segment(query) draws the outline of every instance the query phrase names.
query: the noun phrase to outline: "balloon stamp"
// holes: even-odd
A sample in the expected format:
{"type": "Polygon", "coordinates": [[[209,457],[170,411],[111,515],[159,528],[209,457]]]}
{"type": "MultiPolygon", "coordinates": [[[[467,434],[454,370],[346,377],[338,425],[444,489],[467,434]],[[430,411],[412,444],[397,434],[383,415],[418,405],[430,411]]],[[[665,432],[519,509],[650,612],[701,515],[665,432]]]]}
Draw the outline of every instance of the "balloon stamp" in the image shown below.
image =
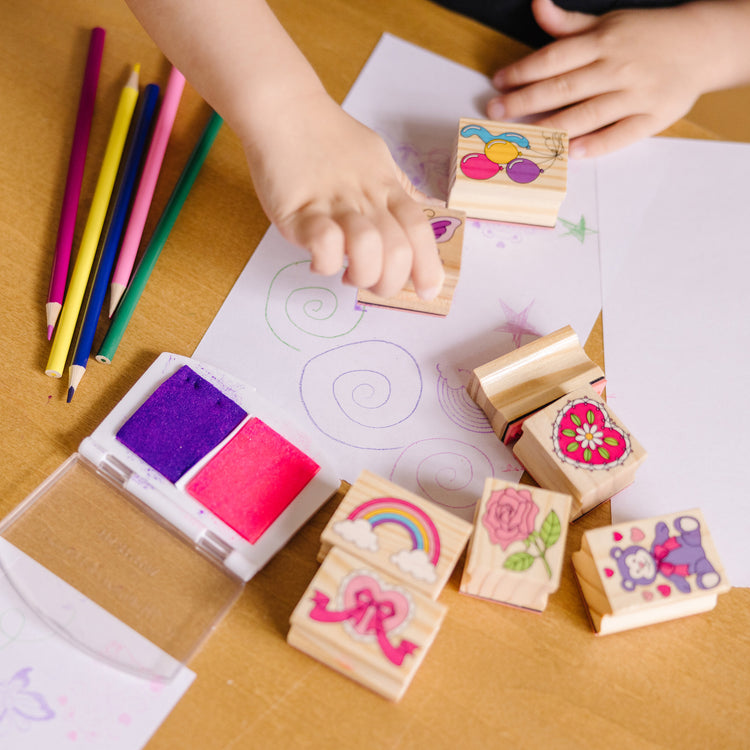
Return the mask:
{"type": "Polygon", "coordinates": [[[567,132],[534,126],[462,118],[459,123],[455,160],[453,164],[451,186],[448,204],[451,208],[464,210],[469,218],[488,219],[553,227],[567,187],[568,136],[567,132]]]}

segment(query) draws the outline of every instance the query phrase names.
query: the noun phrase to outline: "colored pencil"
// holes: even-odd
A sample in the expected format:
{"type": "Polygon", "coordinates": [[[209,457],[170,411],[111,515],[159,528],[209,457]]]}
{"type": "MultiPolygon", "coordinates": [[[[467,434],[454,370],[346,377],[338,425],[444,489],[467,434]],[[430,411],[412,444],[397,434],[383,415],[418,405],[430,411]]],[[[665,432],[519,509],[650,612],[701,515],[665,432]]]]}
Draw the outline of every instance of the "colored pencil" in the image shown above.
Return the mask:
{"type": "Polygon", "coordinates": [[[130,319],[171,230],[222,124],[222,119],[217,113],[213,112],[189,158],[175,186],[155,229],[152,237],[121,300],[102,344],[96,357],[97,361],[110,364],[130,319]]]}
{"type": "Polygon", "coordinates": [[[128,283],[134,264],[165,153],[186,80],[174,66],[170,73],[141,178],[136,194],[127,228],[122,243],[113,275],[111,286],[109,315],[111,317],[128,283]]]}
{"type": "Polygon", "coordinates": [[[108,141],[89,213],[55,333],[45,373],[52,377],[61,377],[63,372],[94,259],[132,116],[138,96],[138,82],[140,66],[135,66],[121,94],[108,141]]]}
{"type": "Polygon", "coordinates": [[[48,294],[46,303],[47,339],[51,338],[64,298],[86,157],[106,32],[101,28],[97,27],[92,29],[70,156],[62,204],[48,294]]]}
{"type": "Polygon", "coordinates": [[[69,385],[67,401],[70,402],[85,373],[114,263],[125,223],[139,170],[146,147],[159,95],[159,86],[150,83],[140,95],[132,120],[131,128],[125,147],[113,193],[91,276],[93,280],[88,289],[73,349],[74,354],[69,369],[69,385]]]}

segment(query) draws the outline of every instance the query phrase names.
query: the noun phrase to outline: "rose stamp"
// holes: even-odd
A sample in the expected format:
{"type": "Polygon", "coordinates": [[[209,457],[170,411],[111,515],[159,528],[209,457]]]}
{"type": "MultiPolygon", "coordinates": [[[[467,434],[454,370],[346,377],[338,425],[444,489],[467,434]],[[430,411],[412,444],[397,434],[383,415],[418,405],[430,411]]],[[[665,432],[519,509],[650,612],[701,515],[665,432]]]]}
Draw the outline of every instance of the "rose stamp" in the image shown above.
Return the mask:
{"type": "Polygon", "coordinates": [[[589,384],[556,401],[524,421],[522,435],[513,449],[516,456],[538,484],[547,489],[570,493],[573,500],[570,520],[574,520],[626,487],[633,481],[636,470],[646,457],[646,452],[615,415],[599,394],[589,384]]]}
{"type": "Polygon", "coordinates": [[[729,589],[729,584],[700,510],[693,510],[591,530],[583,534],[581,550],[573,554],[573,561],[581,591],[588,606],[591,621],[597,634],[607,634],[709,610],[715,606],[718,595],[729,589]]]}
{"type": "Polygon", "coordinates": [[[460,586],[462,593],[543,612],[547,605],[548,598],[559,586],[571,501],[570,495],[491,478],[486,481],[483,496],[476,508],[475,525],[460,586]]]}

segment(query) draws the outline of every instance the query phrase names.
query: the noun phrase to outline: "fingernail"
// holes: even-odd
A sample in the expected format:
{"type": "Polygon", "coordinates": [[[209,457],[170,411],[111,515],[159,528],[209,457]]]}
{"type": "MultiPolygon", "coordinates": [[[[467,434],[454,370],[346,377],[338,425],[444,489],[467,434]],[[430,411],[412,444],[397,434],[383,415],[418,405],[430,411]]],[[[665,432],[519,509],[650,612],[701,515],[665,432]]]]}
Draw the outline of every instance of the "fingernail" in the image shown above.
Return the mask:
{"type": "Polygon", "coordinates": [[[500,99],[492,99],[487,106],[487,111],[490,118],[494,120],[499,120],[503,118],[505,114],[505,107],[500,99]]]}
{"type": "Polygon", "coordinates": [[[422,299],[426,301],[430,301],[435,299],[438,295],[442,288],[442,284],[441,286],[431,287],[427,289],[418,290],[418,296],[422,299]]]}
{"type": "Polygon", "coordinates": [[[500,90],[503,88],[505,77],[502,71],[497,71],[492,79],[492,85],[496,88],[500,90]]]}

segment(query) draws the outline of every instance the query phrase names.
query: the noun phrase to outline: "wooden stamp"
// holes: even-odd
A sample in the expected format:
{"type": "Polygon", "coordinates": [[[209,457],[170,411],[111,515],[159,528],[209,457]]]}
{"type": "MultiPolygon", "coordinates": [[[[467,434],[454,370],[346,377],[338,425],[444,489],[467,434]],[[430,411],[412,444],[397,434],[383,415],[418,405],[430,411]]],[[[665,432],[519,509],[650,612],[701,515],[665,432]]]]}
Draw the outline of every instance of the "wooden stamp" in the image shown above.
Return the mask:
{"type": "Polygon", "coordinates": [[[455,289],[459,279],[465,222],[465,215],[463,211],[440,207],[424,206],[423,210],[431,225],[435,237],[437,249],[444,268],[445,280],[439,295],[432,300],[424,300],[418,296],[410,279],[406,285],[397,295],[389,298],[381,297],[367,290],[358,289],[357,302],[368,305],[401,309],[443,316],[447,315],[450,309],[455,289]]]}
{"type": "Polygon", "coordinates": [[[475,525],[460,586],[463,593],[542,612],[546,607],[549,595],[559,588],[571,503],[571,496],[489,477],[486,481],[482,499],[476,506],[475,525]]]}
{"type": "Polygon", "coordinates": [[[332,549],[291,616],[291,626],[287,638],[289,644],[392,701],[399,700],[410,683],[439,629],[446,612],[445,607],[420,593],[404,586],[394,578],[339,549],[332,549]]]}
{"type": "Polygon", "coordinates": [[[520,438],[513,447],[514,453],[528,472],[541,487],[570,494],[573,498],[571,520],[577,518],[621,490],[633,481],[635,472],[646,456],[646,452],[634,437],[629,433],[596,391],[588,385],[561,398],[525,420],[520,438]]]}
{"type": "Polygon", "coordinates": [[[729,583],[700,510],[694,509],[668,515],[586,531],[583,535],[581,551],[573,553],[573,562],[582,594],[588,607],[590,619],[597,634],[609,634],[710,610],[715,607],[718,595],[729,590],[729,583]]]}
{"type": "Polygon", "coordinates": [[[469,217],[554,227],[560,206],[565,196],[567,187],[568,137],[565,131],[529,125],[462,118],[459,123],[455,161],[452,165],[451,186],[448,203],[449,207],[464,210],[469,217]]]}
{"type": "Polygon", "coordinates": [[[498,437],[507,445],[513,442],[520,436],[522,423],[528,416],[574,390],[589,384],[600,394],[607,383],[603,371],[586,355],[574,330],[569,325],[557,331],[542,337],[475,369],[472,373],[467,389],[470,396],[484,412],[498,437]]]}
{"type": "Polygon", "coordinates": [[[345,496],[321,535],[321,547],[317,558],[322,561],[332,546],[341,548],[399,580],[406,586],[436,599],[449,577],[471,534],[471,524],[437,505],[367,471],[363,471],[345,496]]]}

